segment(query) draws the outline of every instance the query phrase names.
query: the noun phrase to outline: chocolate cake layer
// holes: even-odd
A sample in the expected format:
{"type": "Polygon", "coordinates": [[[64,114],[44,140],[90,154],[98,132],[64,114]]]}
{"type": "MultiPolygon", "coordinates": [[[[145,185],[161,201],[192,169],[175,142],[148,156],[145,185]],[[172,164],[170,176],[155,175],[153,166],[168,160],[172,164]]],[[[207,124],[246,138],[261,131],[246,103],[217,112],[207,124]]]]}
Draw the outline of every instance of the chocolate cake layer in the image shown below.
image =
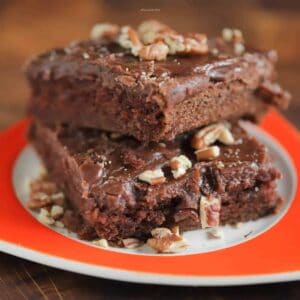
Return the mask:
{"type": "Polygon", "coordinates": [[[282,201],[276,192],[276,181],[281,175],[271,164],[266,148],[255,139],[251,137],[237,124],[233,125],[232,132],[235,142],[231,145],[216,143],[220,150],[220,156],[208,161],[197,160],[194,151],[190,145],[194,133],[180,135],[173,142],[143,144],[132,138],[89,129],[75,130],[69,127],[57,127],[49,128],[35,122],[30,128],[29,138],[45,164],[50,176],[65,192],[71,204],[83,221],[82,236],[86,238],[96,236],[114,241],[129,237],[146,238],[153,228],[178,224],[182,230],[210,226],[217,223],[233,223],[255,219],[274,212],[282,201]],[[172,172],[175,158],[183,154],[188,166],[181,176],[172,172]],[[160,170],[156,181],[147,182],[145,171],[160,170]],[[208,214],[212,219],[207,218],[204,223],[202,214],[209,204],[208,214]]]}
{"type": "Polygon", "coordinates": [[[26,67],[26,75],[31,88],[30,113],[46,124],[63,124],[101,129],[131,135],[142,141],[153,141],[172,140],[178,134],[216,121],[243,118],[258,120],[270,106],[286,107],[289,99],[289,94],[282,90],[274,81],[274,64],[277,56],[274,51],[263,52],[247,49],[243,53],[235,54],[235,44],[226,42],[221,38],[208,40],[208,53],[200,55],[169,55],[165,61],[145,61],[131,55],[129,51],[112,42],[101,40],[90,40],[72,44],[65,48],[56,49],[35,57],[26,67]]]}

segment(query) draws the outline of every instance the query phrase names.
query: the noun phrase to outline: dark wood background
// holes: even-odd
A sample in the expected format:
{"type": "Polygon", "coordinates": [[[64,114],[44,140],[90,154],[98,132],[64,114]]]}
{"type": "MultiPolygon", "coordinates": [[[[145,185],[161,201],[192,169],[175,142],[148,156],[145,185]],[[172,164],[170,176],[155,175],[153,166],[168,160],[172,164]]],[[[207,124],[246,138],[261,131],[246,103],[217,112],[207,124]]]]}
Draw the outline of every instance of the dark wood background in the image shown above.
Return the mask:
{"type": "MultiPolygon", "coordinates": [[[[93,24],[105,21],[136,25],[142,20],[148,18],[157,18],[171,25],[180,31],[196,31],[205,32],[211,36],[219,33],[224,26],[241,28],[248,41],[262,48],[274,48],[278,50],[280,59],[278,64],[279,80],[293,95],[293,100],[288,110],[283,114],[300,129],[300,1],[284,0],[228,1],[160,1],[156,0],[146,1],[80,1],[74,0],[66,1],[18,1],[0,0],[0,129],[4,129],[24,116],[28,91],[20,68],[27,58],[45,49],[65,44],[72,40],[86,38],[93,24]]],[[[0,254],[0,299],[155,299],[300,299],[300,286],[299,282],[268,285],[241,287],[205,288],[164,287],[124,283],[94,278],[58,270],[33,263],[4,254],[0,254]]]]}

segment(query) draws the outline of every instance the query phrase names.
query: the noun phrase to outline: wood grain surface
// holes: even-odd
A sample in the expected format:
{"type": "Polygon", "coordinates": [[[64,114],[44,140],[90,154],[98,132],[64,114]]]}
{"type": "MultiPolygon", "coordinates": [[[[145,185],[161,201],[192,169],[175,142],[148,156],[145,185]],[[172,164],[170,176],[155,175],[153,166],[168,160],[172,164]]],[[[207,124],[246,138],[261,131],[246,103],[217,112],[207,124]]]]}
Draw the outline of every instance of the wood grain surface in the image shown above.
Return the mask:
{"type": "MultiPolygon", "coordinates": [[[[262,48],[274,48],[278,50],[280,60],[278,64],[279,82],[292,93],[293,99],[289,109],[283,113],[296,126],[300,129],[300,38],[300,2],[291,0],[235,1],[160,1],[156,0],[146,1],[42,1],[34,0],[18,1],[0,0],[0,129],[4,129],[23,117],[26,113],[26,102],[28,92],[21,68],[27,58],[46,49],[66,44],[70,41],[87,37],[93,23],[106,21],[135,25],[145,18],[157,18],[183,31],[202,31],[214,36],[225,26],[241,28],[249,42],[262,48]]],[[[15,299],[213,299],[300,299],[300,282],[255,286],[216,288],[198,288],[168,287],[122,283],[75,274],[36,264],[5,254],[0,254],[0,300],[15,299]]]]}

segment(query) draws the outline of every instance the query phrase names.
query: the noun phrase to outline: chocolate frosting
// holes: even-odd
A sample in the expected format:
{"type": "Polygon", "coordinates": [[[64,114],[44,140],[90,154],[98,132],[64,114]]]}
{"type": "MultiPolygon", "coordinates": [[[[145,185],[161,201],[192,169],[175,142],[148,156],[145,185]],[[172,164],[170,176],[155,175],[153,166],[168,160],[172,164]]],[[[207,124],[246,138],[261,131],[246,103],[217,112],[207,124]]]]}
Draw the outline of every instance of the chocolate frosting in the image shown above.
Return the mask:
{"type": "Polygon", "coordinates": [[[187,93],[192,96],[213,82],[241,80],[253,88],[259,85],[261,78],[273,79],[273,66],[276,55],[273,50],[265,52],[257,51],[249,48],[241,55],[235,55],[232,43],[226,43],[220,38],[216,38],[209,41],[209,53],[204,55],[187,55],[183,56],[173,55],[167,57],[166,61],[143,61],[133,56],[126,50],[116,44],[103,41],[94,41],[90,40],[71,44],[65,48],[56,49],[36,57],[26,67],[27,76],[32,79],[38,77],[47,80],[57,80],[80,73],[80,78],[84,80],[98,77],[100,72],[110,72],[112,76],[107,76],[104,84],[111,88],[115,85],[121,84],[125,88],[131,88],[140,86],[144,88],[153,89],[166,96],[166,106],[170,105],[185,99],[187,93]]]}

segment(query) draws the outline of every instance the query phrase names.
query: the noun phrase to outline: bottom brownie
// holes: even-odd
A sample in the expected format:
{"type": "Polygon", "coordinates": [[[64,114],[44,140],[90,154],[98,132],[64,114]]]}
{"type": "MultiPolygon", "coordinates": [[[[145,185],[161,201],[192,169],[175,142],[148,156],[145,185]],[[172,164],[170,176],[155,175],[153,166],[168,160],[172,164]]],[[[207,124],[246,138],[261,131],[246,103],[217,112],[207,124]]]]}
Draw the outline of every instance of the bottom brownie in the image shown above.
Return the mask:
{"type": "Polygon", "coordinates": [[[77,217],[76,229],[81,237],[87,239],[102,238],[116,242],[128,238],[147,239],[153,229],[160,227],[171,227],[177,224],[182,231],[196,228],[214,227],[220,224],[234,223],[256,219],[275,212],[282,201],[276,190],[276,181],[281,175],[271,164],[266,148],[255,139],[251,137],[237,124],[232,125],[231,130],[220,131],[216,136],[216,128],[207,127],[197,132],[182,135],[172,142],[143,144],[129,137],[113,135],[98,130],[84,129],[76,130],[68,127],[48,128],[36,122],[31,127],[29,134],[30,139],[43,161],[52,180],[63,189],[73,208],[75,214],[65,215],[65,223],[72,223],[77,217]],[[206,145],[203,149],[203,141],[206,145]],[[194,148],[199,149],[195,153],[194,148]]]}

